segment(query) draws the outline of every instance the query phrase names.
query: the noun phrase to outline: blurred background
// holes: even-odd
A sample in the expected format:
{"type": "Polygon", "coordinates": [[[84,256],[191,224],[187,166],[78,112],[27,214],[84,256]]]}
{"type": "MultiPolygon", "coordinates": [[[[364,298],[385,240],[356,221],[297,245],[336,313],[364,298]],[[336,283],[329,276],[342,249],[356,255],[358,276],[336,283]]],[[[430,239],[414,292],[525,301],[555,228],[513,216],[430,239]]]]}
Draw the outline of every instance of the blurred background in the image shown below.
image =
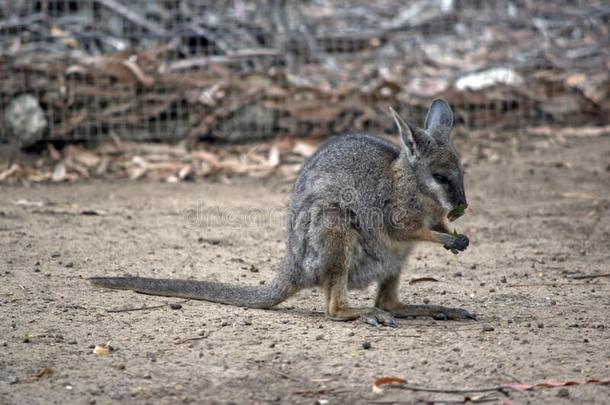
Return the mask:
{"type": "Polygon", "coordinates": [[[283,162],[298,168],[299,158],[311,154],[320,139],[348,131],[395,132],[387,109],[391,105],[412,122],[421,123],[432,98],[446,99],[457,113],[458,135],[494,131],[519,131],[523,134],[550,135],[557,129],[595,133],[608,130],[610,107],[610,4],[604,1],[450,0],[376,1],[250,1],[136,0],[124,3],[116,0],[6,0],[0,2],[0,137],[6,163],[0,173],[0,181],[63,181],[92,176],[141,178],[146,177],[175,181],[224,173],[256,173],[264,175],[283,162]],[[38,162],[25,163],[34,156],[38,162]]]}

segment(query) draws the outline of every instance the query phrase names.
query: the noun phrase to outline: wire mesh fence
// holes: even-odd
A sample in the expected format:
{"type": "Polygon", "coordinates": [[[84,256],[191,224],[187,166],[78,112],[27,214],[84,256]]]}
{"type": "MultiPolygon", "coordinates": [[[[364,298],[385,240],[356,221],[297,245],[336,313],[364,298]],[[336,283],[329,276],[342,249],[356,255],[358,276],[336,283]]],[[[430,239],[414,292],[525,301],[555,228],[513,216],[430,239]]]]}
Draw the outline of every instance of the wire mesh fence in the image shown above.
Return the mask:
{"type": "Polygon", "coordinates": [[[392,106],[417,121],[433,98],[445,97],[457,111],[458,123],[470,128],[515,127],[530,125],[603,125],[609,123],[610,6],[604,1],[570,1],[538,2],[503,0],[489,2],[473,0],[402,1],[384,0],[379,2],[310,0],[302,3],[283,0],[248,1],[138,0],[123,3],[116,0],[0,0],[0,106],[2,138],[9,138],[17,126],[10,117],[21,114],[21,121],[43,116],[33,134],[16,133],[28,144],[38,140],[85,140],[116,136],[121,138],[171,140],[210,138],[238,142],[281,136],[323,136],[345,131],[372,130],[386,132],[393,130],[387,107],[392,106]]]}

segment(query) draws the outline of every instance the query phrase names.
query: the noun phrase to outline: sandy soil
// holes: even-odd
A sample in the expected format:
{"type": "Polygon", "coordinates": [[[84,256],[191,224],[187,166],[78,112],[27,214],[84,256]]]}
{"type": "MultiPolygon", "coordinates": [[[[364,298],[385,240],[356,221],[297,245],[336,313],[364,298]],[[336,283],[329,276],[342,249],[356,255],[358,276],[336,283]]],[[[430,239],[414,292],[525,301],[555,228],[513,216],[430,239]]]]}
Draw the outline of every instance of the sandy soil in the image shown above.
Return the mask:
{"type": "MultiPolygon", "coordinates": [[[[539,382],[610,378],[610,278],[577,279],[573,276],[610,273],[610,137],[552,142],[542,137],[519,143],[510,139],[464,139],[459,142],[467,163],[467,192],[471,209],[455,226],[471,238],[471,249],[456,257],[437,246],[421,245],[404,269],[401,295],[405,301],[465,307],[479,315],[479,322],[447,322],[424,319],[401,319],[397,328],[374,328],[365,324],[332,322],[324,319],[322,294],[315,290],[303,291],[274,310],[249,310],[217,304],[94,289],[84,279],[89,276],[124,274],[208,279],[252,285],[271,278],[284,251],[282,215],[291,186],[278,179],[174,184],[98,182],[25,188],[1,187],[0,197],[0,403],[68,403],[326,403],[463,400],[466,394],[429,393],[390,389],[380,394],[371,390],[376,377],[403,376],[412,385],[445,389],[494,386],[502,381],[539,382]],[[93,354],[93,346],[110,341],[115,350],[106,357],[93,354]],[[434,277],[438,282],[408,282],[419,277],[434,277]],[[102,215],[79,215],[81,210],[99,210],[102,215]],[[19,200],[45,203],[41,206],[15,204],[19,200]],[[148,310],[113,312],[108,311],[154,306],[148,310]],[[181,303],[181,309],[171,309],[168,303],[181,303]]],[[[510,393],[511,403],[609,403],[610,386],[585,385],[510,393]]],[[[374,287],[350,293],[357,305],[372,305],[374,287]]],[[[499,404],[506,399],[499,393],[490,393],[499,404]]]]}

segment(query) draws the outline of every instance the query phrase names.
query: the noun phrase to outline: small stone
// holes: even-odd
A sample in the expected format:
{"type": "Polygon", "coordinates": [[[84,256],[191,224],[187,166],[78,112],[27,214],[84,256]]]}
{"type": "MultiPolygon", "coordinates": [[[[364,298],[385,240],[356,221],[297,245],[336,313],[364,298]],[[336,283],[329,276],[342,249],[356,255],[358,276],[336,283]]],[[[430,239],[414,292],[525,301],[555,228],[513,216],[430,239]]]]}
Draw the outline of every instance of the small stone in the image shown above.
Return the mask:
{"type": "Polygon", "coordinates": [[[245,326],[246,325],[247,326],[252,325],[252,321],[251,318],[245,318],[243,322],[245,326]]]}
{"type": "Polygon", "coordinates": [[[221,327],[225,327],[228,326],[228,322],[225,320],[223,320],[220,325],[221,327]]]}
{"type": "Polygon", "coordinates": [[[462,277],[462,273],[461,272],[457,272],[452,275],[455,277],[462,277]]]}
{"type": "Polygon", "coordinates": [[[482,329],[483,332],[491,332],[495,330],[491,325],[484,325],[482,329]]]}
{"type": "Polygon", "coordinates": [[[34,270],[33,271],[37,273],[39,273],[41,270],[38,268],[34,268],[34,270]]]}
{"type": "Polygon", "coordinates": [[[119,364],[115,367],[118,367],[116,368],[120,370],[124,370],[126,369],[126,365],[122,363],[119,364]]]}
{"type": "Polygon", "coordinates": [[[562,388],[558,390],[557,395],[557,396],[562,398],[566,398],[570,396],[570,393],[568,389],[566,388],[562,388]]]}
{"type": "Polygon", "coordinates": [[[61,253],[57,251],[56,251],[52,253],[51,252],[51,257],[54,258],[60,257],[61,255],[61,253]]]}
{"type": "Polygon", "coordinates": [[[182,309],[182,305],[178,303],[170,303],[169,306],[171,309],[176,310],[182,309]]]}
{"type": "Polygon", "coordinates": [[[551,300],[550,303],[552,305],[556,305],[557,304],[556,300],[551,300]]]}
{"type": "Polygon", "coordinates": [[[482,287],[486,285],[486,283],[484,282],[480,282],[480,286],[482,287]]]}
{"type": "Polygon", "coordinates": [[[29,343],[31,342],[29,337],[25,337],[22,342],[25,343],[29,343]]]}
{"type": "Polygon", "coordinates": [[[11,376],[9,379],[9,384],[12,385],[19,383],[19,377],[15,376],[11,376]]]}
{"type": "Polygon", "coordinates": [[[316,336],[315,339],[316,340],[322,340],[324,339],[324,335],[322,334],[320,334],[316,336]]]}
{"type": "Polygon", "coordinates": [[[355,332],[351,331],[348,333],[348,337],[349,336],[351,337],[355,335],[355,332]]]}
{"type": "Polygon", "coordinates": [[[424,298],[423,302],[426,304],[429,304],[430,300],[428,298],[424,298]]]}
{"type": "Polygon", "coordinates": [[[584,338],[583,341],[585,343],[589,343],[589,339],[588,338],[584,338]]]}
{"type": "Polygon", "coordinates": [[[275,343],[271,343],[270,345],[269,343],[269,348],[275,348],[276,344],[275,343]]]}
{"type": "Polygon", "coordinates": [[[362,347],[364,350],[368,350],[371,349],[372,346],[370,342],[368,341],[366,341],[362,343],[362,347]]]}
{"type": "Polygon", "coordinates": [[[477,264],[472,264],[470,267],[470,269],[474,269],[473,270],[477,269],[477,264]]]}
{"type": "Polygon", "coordinates": [[[503,276],[500,281],[502,282],[500,283],[507,283],[507,279],[506,276],[503,276]]]}
{"type": "Polygon", "coordinates": [[[65,267],[68,268],[72,268],[74,267],[74,263],[73,262],[69,262],[65,264],[65,267]]]}
{"type": "Polygon", "coordinates": [[[542,322],[538,322],[537,325],[537,327],[541,329],[544,328],[544,324],[542,322]]]}

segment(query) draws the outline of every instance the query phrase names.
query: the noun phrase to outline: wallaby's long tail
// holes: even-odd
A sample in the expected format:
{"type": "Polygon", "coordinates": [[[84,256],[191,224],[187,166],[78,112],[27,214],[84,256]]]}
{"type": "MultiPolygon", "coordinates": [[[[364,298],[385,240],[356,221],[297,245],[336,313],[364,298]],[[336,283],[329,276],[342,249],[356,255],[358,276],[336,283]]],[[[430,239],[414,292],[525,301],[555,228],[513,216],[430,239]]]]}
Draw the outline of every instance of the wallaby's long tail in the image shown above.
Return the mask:
{"type": "Polygon", "coordinates": [[[214,302],[244,307],[257,308],[270,308],[280,303],[295,293],[298,289],[295,284],[290,281],[286,275],[281,272],[270,283],[258,286],[238,286],[230,284],[202,281],[171,279],[161,279],[137,277],[93,277],[88,280],[95,286],[114,289],[132,290],[136,292],[154,295],[187,298],[214,302]]]}

